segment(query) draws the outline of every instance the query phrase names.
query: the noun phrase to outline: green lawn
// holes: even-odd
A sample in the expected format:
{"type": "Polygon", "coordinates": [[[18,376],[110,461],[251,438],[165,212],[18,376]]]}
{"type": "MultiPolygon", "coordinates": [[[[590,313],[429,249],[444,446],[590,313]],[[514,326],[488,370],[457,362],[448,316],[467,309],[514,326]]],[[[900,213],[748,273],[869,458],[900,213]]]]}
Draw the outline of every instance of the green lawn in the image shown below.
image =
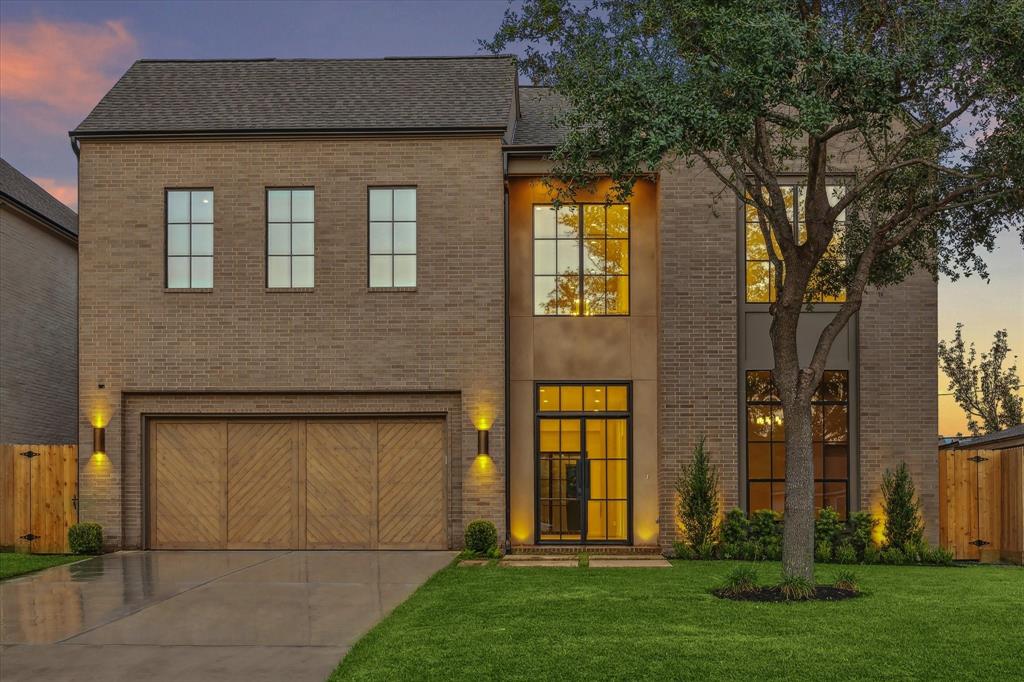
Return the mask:
{"type": "MultiPolygon", "coordinates": [[[[875,679],[884,677],[930,679],[1021,679],[1024,620],[1024,569],[1013,567],[922,567],[854,566],[866,595],[842,602],[792,603],[744,603],[717,599],[708,593],[735,562],[676,562],[672,569],[612,569],[453,567],[441,571],[357,644],[333,674],[330,680],[465,679],[571,680],[712,679],[875,679]]],[[[758,564],[762,582],[779,578],[779,563],[758,564]]],[[[828,582],[839,566],[818,566],[818,582],[828,582]]]]}
{"type": "Polygon", "coordinates": [[[40,555],[5,552],[0,552],[0,579],[5,579],[51,567],[80,560],[87,557],[75,555],[40,555]]]}

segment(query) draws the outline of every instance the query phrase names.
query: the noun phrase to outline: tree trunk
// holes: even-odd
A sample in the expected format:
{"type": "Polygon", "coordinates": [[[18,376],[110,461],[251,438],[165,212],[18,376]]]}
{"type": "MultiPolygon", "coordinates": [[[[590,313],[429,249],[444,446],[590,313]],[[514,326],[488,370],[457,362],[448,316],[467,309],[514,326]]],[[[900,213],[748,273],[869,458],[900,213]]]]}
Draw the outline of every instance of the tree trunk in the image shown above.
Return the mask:
{"type": "Polygon", "coordinates": [[[783,538],[783,573],[787,576],[801,577],[813,581],[815,501],[812,422],[810,399],[797,395],[783,396],[782,400],[786,439],[786,487],[783,538]]]}

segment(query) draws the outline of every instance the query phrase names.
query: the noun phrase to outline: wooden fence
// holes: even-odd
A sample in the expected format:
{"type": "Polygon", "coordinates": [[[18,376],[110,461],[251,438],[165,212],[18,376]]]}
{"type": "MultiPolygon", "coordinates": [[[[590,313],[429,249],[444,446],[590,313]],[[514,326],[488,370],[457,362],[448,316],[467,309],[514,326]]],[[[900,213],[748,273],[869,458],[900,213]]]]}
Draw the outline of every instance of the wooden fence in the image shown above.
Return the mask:
{"type": "Polygon", "coordinates": [[[946,449],[939,450],[940,544],[953,552],[956,560],[1004,561],[1024,564],[1024,446],[999,450],[946,449]]]}
{"type": "Polygon", "coordinates": [[[34,553],[64,553],[69,551],[67,536],[68,528],[77,521],[78,468],[77,461],[77,446],[73,445],[0,445],[0,547],[34,553]]]}

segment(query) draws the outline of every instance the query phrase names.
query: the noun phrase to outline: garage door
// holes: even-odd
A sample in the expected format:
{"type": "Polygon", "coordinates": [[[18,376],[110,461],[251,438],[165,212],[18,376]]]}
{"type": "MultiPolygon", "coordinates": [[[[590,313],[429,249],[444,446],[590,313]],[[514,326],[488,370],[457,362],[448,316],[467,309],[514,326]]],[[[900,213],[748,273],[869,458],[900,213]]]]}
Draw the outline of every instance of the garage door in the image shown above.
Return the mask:
{"type": "Polygon", "coordinates": [[[235,420],[159,420],[151,422],[149,440],[148,509],[149,547],[160,549],[447,549],[447,519],[444,429],[441,420],[325,420],[239,419],[235,420]]]}

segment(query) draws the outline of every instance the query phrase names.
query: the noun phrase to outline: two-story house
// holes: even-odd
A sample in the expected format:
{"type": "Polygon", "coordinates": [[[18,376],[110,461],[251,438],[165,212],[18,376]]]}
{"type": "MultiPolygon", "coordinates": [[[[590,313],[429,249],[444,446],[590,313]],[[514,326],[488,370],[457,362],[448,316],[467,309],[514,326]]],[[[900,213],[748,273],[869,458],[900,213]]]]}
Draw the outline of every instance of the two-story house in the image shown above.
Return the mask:
{"type": "MultiPolygon", "coordinates": [[[[562,133],[555,122],[562,103],[546,89],[519,86],[513,62],[503,57],[360,60],[137,61],[71,136],[79,157],[81,235],[80,416],[82,518],[102,522],[112,546],[162,548],[456,548],[470,519],[490,518],[508,544],[668,546],[678,536],[673,484],[701,436],[720,470],[724,505],[781,510],[784,493],[784,423],[770,389],[771,349],[767,338],[770,268],[740,208],[710,173],[681,165],[640,182],[628,203],[607,203],[607,184],[556,209],[544,179],[562,133]]],[[[884,469],[907,460],[916,479],[932,533],[936,525],[936,285],[923,272],[900,286],[873,295],[835,348],[815,409],[818,501],[841,512],[876,508],[884,469]]],[[[836,303],[823,300],[804,318],[808,343],[836,303]]],[[[793,182],[795,221],[801,188],[793,182]]],[[[848,168],[835,168],[837,188],[848,168]]]]}

